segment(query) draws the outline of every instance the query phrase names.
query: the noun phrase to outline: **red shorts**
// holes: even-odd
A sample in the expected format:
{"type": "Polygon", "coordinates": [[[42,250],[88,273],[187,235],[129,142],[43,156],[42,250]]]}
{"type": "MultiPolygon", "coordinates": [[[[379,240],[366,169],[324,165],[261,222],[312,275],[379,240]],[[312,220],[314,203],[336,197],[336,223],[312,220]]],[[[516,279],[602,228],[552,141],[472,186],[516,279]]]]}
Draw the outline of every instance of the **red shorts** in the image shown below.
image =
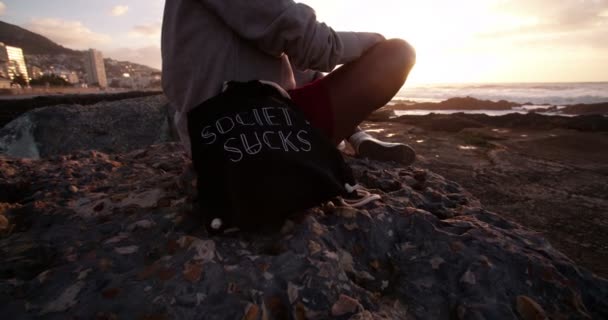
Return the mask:
{"type": "Polygon", "coordinates": [[[292,100],[303,112],[311,124],[322,131],[328,138],[332,138],[334,129],[334,116],[328,89],[325,85],[323,79],[319,79],[303,86],[289,91],[288,92],[292,100]]]}

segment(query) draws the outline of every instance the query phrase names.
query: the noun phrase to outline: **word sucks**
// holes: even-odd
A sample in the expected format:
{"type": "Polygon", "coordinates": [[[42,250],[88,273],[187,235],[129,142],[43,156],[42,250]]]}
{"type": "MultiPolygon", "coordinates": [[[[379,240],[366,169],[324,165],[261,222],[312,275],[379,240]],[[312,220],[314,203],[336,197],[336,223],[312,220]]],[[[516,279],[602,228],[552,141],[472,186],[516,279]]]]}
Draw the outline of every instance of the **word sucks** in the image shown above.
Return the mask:
{"type": "Polygon", "coordinates": [[[237,163],[247,156],[254,156],[265,150],[271,150],[285,152],[309,152],[313,149],[310,140],[310,133],[304,128],[294,126],[292,111],[286,108],[272,107],[255,108],[220,118],[212,123],[203,127],[200,133],[204,145],[212,145],[218,142],[223,143],[223,150],[228,153],[230,161],[237,163]]]}

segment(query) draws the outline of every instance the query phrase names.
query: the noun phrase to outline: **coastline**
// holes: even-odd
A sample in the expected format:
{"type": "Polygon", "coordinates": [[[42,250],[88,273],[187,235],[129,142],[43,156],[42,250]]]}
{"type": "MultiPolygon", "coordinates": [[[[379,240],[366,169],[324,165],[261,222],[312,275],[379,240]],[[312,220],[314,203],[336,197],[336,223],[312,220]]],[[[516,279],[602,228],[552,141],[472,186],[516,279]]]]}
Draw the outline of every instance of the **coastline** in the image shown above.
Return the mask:
{"type": "Polygon", "coordinates": [[[440,102],[455,97],[472,97],[482,100],[498,101],[503,100],[510,101],[524,105],[560,105],[590,104],[608,102],[608,82],[560,82],[540,83],[536,82],[528,83],[450,83],[425,84],[407,83],[398,93],[394,100],[400,101],[433,102],[440,102]]]}
{"type": "Polygon", "coordinates": [[[383,109],[393,110],[397,115],[424,115],[430,113],[455,113],[459,112],[470,113],[484,113],[490,115],[503,115],[511,113],[536,113],[548,115],[559,115],[568,116],[598,114],[608,115],[608,100],[605,102],[584,104],[580,103],[569,105],[537,105],[529,103],[524,104],[503,100],[497,101],[476,99],[471,97],[455,97],[439,102],[392,102],[383,109]]]}

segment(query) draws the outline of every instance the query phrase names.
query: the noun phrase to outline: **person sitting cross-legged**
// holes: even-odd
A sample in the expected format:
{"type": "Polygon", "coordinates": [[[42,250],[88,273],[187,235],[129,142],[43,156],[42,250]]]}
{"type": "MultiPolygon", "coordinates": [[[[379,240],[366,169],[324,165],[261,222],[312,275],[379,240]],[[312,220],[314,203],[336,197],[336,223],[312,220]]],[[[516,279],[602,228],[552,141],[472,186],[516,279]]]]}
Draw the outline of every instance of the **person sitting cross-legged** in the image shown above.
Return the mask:
{"type": "Polygon", "coordinates": [[[162,32],[163,89],[175,111],[176,127],[186,150],[190,150],[187,123],[187,112],[219,93],[225,81],[264,80],[274,82],[287,91],[292,100],[303,112],[311,124],[319,129],[336,145],[346,139],[359,155],[381,160],[393,160],[409,166],[415,159],[415,150],[404,144],[383,142],[374,138],[358,127],[376,109],[385,106],[403,85],[415,62],[415,51],[411,45],[400,39],[385,39],[381,34],[362,32],[338,32],[316,19],[315,11],[307,5],[290,0],[173,0],[166,1],[162,32]],[[302,73],[318,75],[297,81],[295,76],[302,73]],[[328,73],[325,77],[318,76],[321,72],[328,73]]]}

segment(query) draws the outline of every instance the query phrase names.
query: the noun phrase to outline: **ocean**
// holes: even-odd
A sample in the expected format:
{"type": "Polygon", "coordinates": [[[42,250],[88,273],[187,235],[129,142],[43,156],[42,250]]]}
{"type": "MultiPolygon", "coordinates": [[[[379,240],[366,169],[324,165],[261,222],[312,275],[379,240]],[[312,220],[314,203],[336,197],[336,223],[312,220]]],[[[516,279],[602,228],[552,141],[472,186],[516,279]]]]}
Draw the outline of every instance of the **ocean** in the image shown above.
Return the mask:
{"type": "Polygon", "coordinates": [[[423,115],[431,112],[438,113],[453,113],[457,112],[476,113],[484,113],[492,115],[501,115],[511,113],[524,113],[531,109],[542,108],[549,106],[563,106],[573,104],[586,104],[608,102],[608,82],[581,82],[577,83],[509,83],[487,84],[407,84],[400,90],[391,103],[397,103],[401,101],[428,102],[440,102],[453,97],[472,97],[477,99],[494,101],[505,100],[522,104],[522,107],[511,110],[502,110],[498,111],[492,110],[421,110],[401,111],[397,114],[423,115]]]}

